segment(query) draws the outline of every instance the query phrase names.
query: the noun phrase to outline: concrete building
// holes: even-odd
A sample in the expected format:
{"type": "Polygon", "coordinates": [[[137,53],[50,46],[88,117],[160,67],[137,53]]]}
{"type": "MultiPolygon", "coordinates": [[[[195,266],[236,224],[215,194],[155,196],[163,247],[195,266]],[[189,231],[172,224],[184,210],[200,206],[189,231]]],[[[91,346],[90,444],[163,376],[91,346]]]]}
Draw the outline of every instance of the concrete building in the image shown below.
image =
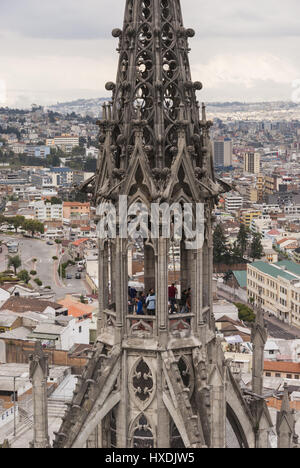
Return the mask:
{"type": "Polygon", "coordinates": [[[35,219],[42,222],[56,220],[62,221],[63,217],[63,205],[61,204],[51,204],[50,202],[42,201],[43,200],[35,202],[32,204],[34,211],[34,215],[35,219]]]}
{"type": "Polygon", "coordinates": [[[79,137],[75,135],[63,134],[63,135],[55,137],[55,138],[46,140],[46,145],[51,147],[57,147],[68,153],[71,152],[74,147],[78,147],[79,145],[79,137]]]}
{"type": "Polygon", "coordinates": [[[247,272],[247,291],[249,301],[253,301],[256,305],[260,303],[264,312],[275,316],[279,319],[296,327],[300,327],[300,265],[288,260],[284,260],[271,265],[262,261],[258,261],[248,265],[247,272]]]}
{"type": "Polygon", "coordinates": [[[233,154],[233,144],[231,139],[227,138],[222,138],[218,139],[213,142],[213,147],[214,163],[216,167],[228,167],[232,166],[233,154]]]}
{"type": "Polygon", "coordinates": [[[68,187],[72,185],[73,181],[73,171],[68,168],[65,167],[61,168],[51,168],[49,172],[49,175],[52,179],[52,184],[57,187],[68,187]]]}
{"type": "Polygon", "coordinates": [[[254,174],[258,174],[260,173],[261,165],[261,158],[259,153],[251,152],[249,152],[244,155],[244,171],[248,173],[254,174]]]}
{"type": "Polygon", "coordinates": [[[250,228],[251,225],[253,220],[262,216],[262,212],[257,210],[246,210],[248,211],[243,211],[241,214],[241,221],[246,227],[250,228]]]}
{"type": "Polygon", "coordinates": [[[81,225],[85,219],[85,221],[90,219],[90,203],[68,202],[64,202],[63,205],[63,218],[70,221],[72,224],[72,221],[81,221],[81,225]]]}
{"type": "Polygon", "coordinates": [[[26,146],[24,150],[24,152],[27,156],[31,157],[42,158],[46,158],[49,154],[50,156],[50,147],[46,146],[26,146]]]}
{"type": "Polygon", "coordinates": [[[239,211],[243,206],[243,197],[237,193],[230,192],[224,196],[225,200],[225,210],[228,212],[239,211]]]}

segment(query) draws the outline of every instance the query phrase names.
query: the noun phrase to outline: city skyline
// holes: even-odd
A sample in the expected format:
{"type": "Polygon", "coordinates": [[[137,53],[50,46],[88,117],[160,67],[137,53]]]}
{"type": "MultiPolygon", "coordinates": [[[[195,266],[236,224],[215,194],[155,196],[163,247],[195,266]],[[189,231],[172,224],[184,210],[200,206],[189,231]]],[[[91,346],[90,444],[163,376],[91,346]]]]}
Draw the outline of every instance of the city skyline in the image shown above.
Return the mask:
{"type": "MultiPolygon", "coordinates": [[[[8,2],[3,0],[1,7],[1,34],[0,105],[15,107],[29,107],[33,102],[43,105],[80,98],[104,97],[108,95],[104,88],[105,81],[115,81],[117,58],[111,51],[117,47],[117,41],[111,37],[111,29],[122,26],[122,18],[125,4],[125,0],[88,0],[83,4],[76,0],[54,1],[50,4],[33,0],[8,2]],[[114,20],[110,13],[114,9],[114,20]]],[[[193,80],[203,81],[204,87],[200,99],[207,101],[256,101],[293,100],[294,85],[300,78],[300,61],[297,47],[299,32],[300,4],[294,0],[288,0],[283,4],[276,0],[253,1],[251,5],[232,0],[225,5],[215,0],[208,4],[194,0],[184,0],[182,4],[186,27],[194,27],[197,36],[191,40],[191,57],[193,80]]]]}

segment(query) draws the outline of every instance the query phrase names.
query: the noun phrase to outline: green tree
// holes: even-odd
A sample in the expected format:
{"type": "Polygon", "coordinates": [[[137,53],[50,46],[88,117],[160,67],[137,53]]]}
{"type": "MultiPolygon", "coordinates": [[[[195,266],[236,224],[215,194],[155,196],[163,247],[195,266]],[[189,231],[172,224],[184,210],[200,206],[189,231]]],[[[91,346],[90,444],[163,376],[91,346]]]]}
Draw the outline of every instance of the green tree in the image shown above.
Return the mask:
{"type": "Polygon", "coordinates": [[[56,197],[52,197],[50,201],[51,203],[51,205],[60,205],[62,204],[62,200],[60,198],[56,197]]]}
{"type": "Polygon", "coordinates": [[[85,148],[80,146],[76,146],[78,147],[73,147],[72,152],[72,156],[84,156],[85,154],[85,148]]]}
{"type": "Polygon", "coordinates": [[[30,276],[27,270],[21,270],[18,274],[17,276],[20,280],[26,284],[28,284],[30,280],[30,276]]]}
{"type": "Polygon", "coordinates": [[[252,309],[248,306],[244,304],[240,303],[235,303],[235,305],[238,309],[239,313],[238,314],[240,320],[247,322],[254,322],[255,320],[255,315],[252,309]]]}
{"type": "Polygon", "coordinates": [[[218,224],[215,229],[213,236],[213,251],[214,263],[217,264],[223,263],[225,261],[230,257],[230,251],[228,247],[227,248],[227,243],[225,235],[222,227],[221,224],[218,224]]]}
{"type": "Polygon", "coordinates": [[[233,271],[231,270],[229,270],[224,274],[223,279],[225,283],[227,283],[231,280],[233,276],[233,271]]]}
{"type": "Polygon", "coordinates": [[[250,248],[250,256],[253,260],[257,259],[261,259],[263,255],[263,247],[261,241],[262,237],[260,233],[254,233],[252,238],[252,242],[250,248]]]}
{"type": "Polygon", "coordinates": [[[25,220],[23,227],[27,232],[31,232],[33,238],[36,232],[38,232],[42,234],[44,233],[44,224],[36,220],[25,220]]]}
{"type": "Polygon", "coordinates": [[[8,263],[8,268],[10,268],[11,266],[14,268],[15,276],[17,273],[17,269],[21,266],[22,262],[21,263],[21,259],[18,255],[13,257],[9,256],[8,263]]]}
{"type": "Polygon", "coordinates": [[[241,223],[240,228],[237,238],[237,245],[239,248],[241,255],[241,257],[244,257],[246,251],[248,246],[249,238],[249,231],[247,227],[243,224],[242,225],[241,223]]]}
{"type": "Polygon", "coordinates": [[[23,216],[18,215],[10,219],[10,224],[15,227],[16,234],[19,227],[23,227],[25,221],[25,217],[23,216]]]}

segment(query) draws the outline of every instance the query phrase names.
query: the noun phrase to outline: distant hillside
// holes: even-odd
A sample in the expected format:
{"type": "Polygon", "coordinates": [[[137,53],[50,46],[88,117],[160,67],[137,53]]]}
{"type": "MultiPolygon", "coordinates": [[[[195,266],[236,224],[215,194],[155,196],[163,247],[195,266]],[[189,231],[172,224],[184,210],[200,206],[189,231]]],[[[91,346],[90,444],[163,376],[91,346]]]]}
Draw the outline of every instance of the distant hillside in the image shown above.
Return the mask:
{"type": "MultiPolygon", "coordinates": [[[[207,105],[208,112],[215,114],[229,113],[266,112],[287,111],[300,110],[300,104],[289,102],[280,101],[278,102],[260,102],[256,103],[238,102],[208,102],[207,105]]],[[[102,108],[103,103],[109,101],[109,98],[105,98],[86,99],[79,99],[69,102],[57,103],[56,105],[48,106],[47,109],[64,114],[70,114],[74,112],[77,114],[84,116],[88,115],[97,118],[101,116],[102,108]]]]}
{"type": "Polygon", "coordinates": [[[95,98],[93,99],[78,99],[74,101],[68,102],[59,103],[46,107],[46,109],[63,114],[68,114],[75,113],[84,116],[88,115],[92,117],[100,117],[101,115],[102,107],[103,103],[109,101],[109,98],[95,98]]]}

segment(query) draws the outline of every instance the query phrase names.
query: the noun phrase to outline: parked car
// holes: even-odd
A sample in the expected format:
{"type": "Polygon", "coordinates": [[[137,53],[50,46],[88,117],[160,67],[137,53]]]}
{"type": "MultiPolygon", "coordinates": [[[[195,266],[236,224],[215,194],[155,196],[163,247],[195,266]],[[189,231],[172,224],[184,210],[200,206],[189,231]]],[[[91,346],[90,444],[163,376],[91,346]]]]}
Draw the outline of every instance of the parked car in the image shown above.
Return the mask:
{"type": "Polygon", "coordinates": [[[81,274],[80,273],[76,273],[75,278],[77,279],[81,279],[81,274]]]}
{"type": "Polygon", "coordinates": [[[83,267],[81,266],[80,265],[77,269],[78,272],[82,272],[83,271],[83,267]]]}
{"type": "Polygon", "coordinates": [[[72,279],[72,275],[71,274],[67,274],[66,277],[68,279],[72,279]]]}
{"type": "Polygon", "coordinates": [[[51,241],[47,241],[47,245],[53,245],[55,244],[51,241]]]}

